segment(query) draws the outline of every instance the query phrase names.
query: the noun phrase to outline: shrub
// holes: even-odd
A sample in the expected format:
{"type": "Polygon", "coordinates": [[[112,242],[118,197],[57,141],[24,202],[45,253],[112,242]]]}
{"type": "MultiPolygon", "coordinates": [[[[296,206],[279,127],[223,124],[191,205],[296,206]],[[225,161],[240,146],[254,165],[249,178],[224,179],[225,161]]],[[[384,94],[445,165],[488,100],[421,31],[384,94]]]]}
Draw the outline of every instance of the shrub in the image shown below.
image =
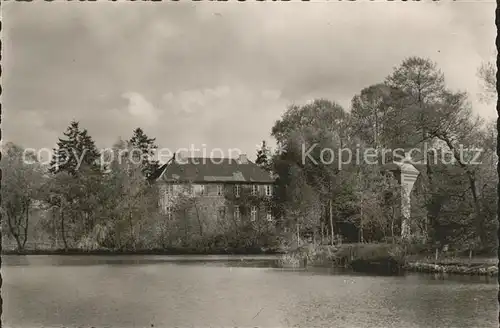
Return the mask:
{"type": "Polygon", "coordinates": [[[294,253],[283,254],[278,260],[278,264],[280,267],[287,268],[300,268],[304,260],[301,254],[300,254],[296,252],[292,252],[294,253]]]}

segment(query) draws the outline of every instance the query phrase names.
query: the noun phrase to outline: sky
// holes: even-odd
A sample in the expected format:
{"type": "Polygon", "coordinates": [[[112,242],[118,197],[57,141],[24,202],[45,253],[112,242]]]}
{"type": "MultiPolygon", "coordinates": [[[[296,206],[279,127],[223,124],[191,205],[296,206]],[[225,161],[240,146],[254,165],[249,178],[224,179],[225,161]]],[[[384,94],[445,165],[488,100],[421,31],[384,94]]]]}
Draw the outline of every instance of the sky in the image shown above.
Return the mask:
{"type": "Polygon", "coordinates": [[[477,1],[401,2],[344,2],[276,3],[106,2],[95,3],[67,2],[2,3],[3,32],[2,77],[3,138],[29,148],[52,148],[73,119],[91,134],[99,148],[109,147],[120,138],[129,139],[135,127],[140,127],[150,136],[156,138],[159,147],[174,151],[182,147],[205,149],[208,156],[213,148],[220,148],[224,154],[235,148],[255,159],[256,145],[266,139],[272,146],[271,128],[290,104],[302,104],[315,98],[327,98],[337,102],[349,110],[352,97],[362,89],[382,80],[408,56],[426,57],[436,62],[445,75],[448,87],[468,91],[475,112],[488,119],[496,116],[495,105],[479,102],[480,85],[476,73],[482,62],[493,59],[495,55],[494,0],[477,1]]]}

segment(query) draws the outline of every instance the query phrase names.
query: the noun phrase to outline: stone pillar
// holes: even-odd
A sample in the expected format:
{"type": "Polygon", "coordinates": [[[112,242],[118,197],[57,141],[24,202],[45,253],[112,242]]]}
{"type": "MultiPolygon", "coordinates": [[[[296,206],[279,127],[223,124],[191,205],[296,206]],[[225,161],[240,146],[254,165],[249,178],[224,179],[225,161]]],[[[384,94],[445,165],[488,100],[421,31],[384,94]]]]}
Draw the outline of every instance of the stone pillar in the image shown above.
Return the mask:
{"type": "Polygon", "coordinates": [[[401,212],[402,218],[401,231],[401,235],[402,239],[408,239],[411,235],[410,217],[411,215],[411,192],[413,188],[414,184],[418,177],[419,171],[412,165],[408,163],[402,162],[404,163],[396,163],[400,168],[401,197],[401,212]]]}

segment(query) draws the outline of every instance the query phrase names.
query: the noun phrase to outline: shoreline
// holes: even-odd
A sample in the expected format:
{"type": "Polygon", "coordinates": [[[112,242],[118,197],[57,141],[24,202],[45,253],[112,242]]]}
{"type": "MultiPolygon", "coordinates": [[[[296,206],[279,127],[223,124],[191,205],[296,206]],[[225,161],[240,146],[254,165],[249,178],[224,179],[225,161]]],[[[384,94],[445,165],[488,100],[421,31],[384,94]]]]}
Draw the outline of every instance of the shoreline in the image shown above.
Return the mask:
{"type": "Polygon", "coordinates": [[[489,263],[485,262],[472,264],[458,263],[444,263],[437,261],[436,263],[432,263],[423,261],[414,261],[412,262],[408,262],[403,265],[403,269],[407,272],[427,273],[448,274],[471,276],[489,276],[494,277],[498,276],[498,264],[489,263]]]}
{"type": "MultiPolygon", "coordinates": [[[[294,256],[290,257],[294,252],[274,250],[245,249],[200,251],[196,249],[182,248],[170,248],[168,249],[114,250],[110,249],[89,250],[77,249],[29,249],[21,251],[10,249],[1,251],[1,256],[30,256],[43,255],[72,256],[135,256],[139,255],[150,256],[247,256],[276,256],[280,267],[301,267],[305,266],[330,268],[332,267],[347,268],[339,263],[333,258],[328,258],[304,261],[294,256]]],[[[467,258],[448,258],[433,260],[426,258],[416,258],[412,256],[401,263],[391,263],[392,268],[382,265],[373,259],[357,259],[362,262],[359,270],[348,265],[355,272],[361,272],[376,273],[388,269],[392,272],[397,272],[443,274],[448,274],[468,276],[487,276],[494,277],[498,276],[498,260],[492,257],[488,258],[476,258],[471,261],[467,258]]]]}
{"type": "Polygon", "coordinates": [[[430,254],[422,253],[405,254],[398,245],[378,244],[354,244],[337,247],[318,247],[306,248],[289,252],[280,257],[279,264],[284,267],[320,267],[349,268],[357,273],[392,274],[397,275],[407,273],[449,274],[471,276],[498,276],[498,258],[491,255],[472,258],[461,256],[457,257],[447,256],[433,259],[430,254]]]}
{"type": "Polygon", "coordinates": [[[161,249],[117,250],[109,250],[105,249],[95,250],[69,249],[66,250],[62,249],[33,249],[18,251],[20,250],[2,250],[1,255],[17,256],[50,255],[75,256],[86,255],[120,256],[125,255],[154,255],[177,256],[193,255],[194,256],[213,256],[236,255],[249,256],[272,255],[281,255],[285,253],[274,250],[259,250],[255,249],[243,250],[214,250],[209,252],[192,249],[173,248],[171,249],[161,249]]]}

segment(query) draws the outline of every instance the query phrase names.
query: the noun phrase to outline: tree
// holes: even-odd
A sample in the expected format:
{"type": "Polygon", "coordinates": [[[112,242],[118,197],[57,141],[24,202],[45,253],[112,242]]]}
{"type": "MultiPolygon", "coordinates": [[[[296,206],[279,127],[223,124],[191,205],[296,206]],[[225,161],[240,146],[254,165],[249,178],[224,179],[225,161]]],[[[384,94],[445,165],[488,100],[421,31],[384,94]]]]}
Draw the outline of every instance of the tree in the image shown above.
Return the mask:
{"type": "MultiPolygon", "coordinates": [[[[433,170],[431,161],[425,161],[426,157],[434,156],[431,152],[436,146],[443,148],[439,144],[440,139],[436,137],[437,131],[442,130],[447,121],[447,117],[454,116],[449,109],[454,103],[463,101],[463,94],[459,92],[451,92],[446,89],[444,75],[430,59],[415,57],[408,57],[385,79],[385,84],[393,89],[398,90],[396,100],[391,102],[396,104],[394,111],[404,116],[404,123],[399,125],[405,130],[401,130],[405,140],[402,145],[405,150],[421,147],[421,153],[416,157],[414,152],[412,160],[422,160],[427,166],[423,176],[424,182],[428,191],[425,195],[425,203],[430,204],[435,201],[431,199],[435,193],[437,187],[433,181],[433,170]]],[[[429,210],[427,213],[429,221],[436,219],[433,215],[433,211],[429,210]]]]}
{"type": "Polygon", "coordinates": [[[42,167],[33,154],[26,153],[23,148],[12,143],[7,143],[3,150],[4,157],[0,163],[1,164],[3,180],[1,193],[2,195],[2,217],[6,218],[8,234],[16,241],[18,250],[23,250],[28,239],[28,229],[30,221],[30,211],[34,204],[38,202],[40,194],[40,189],[43,179],[43,174],[42,167]]]}
{"type": "MultiPolygon", "coordinates": [[[[284,185],[280,188],[290,188],[291,180],[288,172],[295,167],[299,169],[304,178],[305,183],[311,187],[322,203],[328,203],[326,214],[330,227],[329,231],[333,241],[334,231],[334,223],[332,203],[335,196],[335,188],[337,176],[345,162],[344,154],[341,150],[351,142],[349,121],[350,117],[341,106],[334,102],[324,99],[318,99],[303,106],[290,106],[283,116],[281,120],[277,121],[272,130],[272,134],[276,139],[280,148],[287,149],[285,153],[276,157],[275,161],[281,161],[283,167],[276,170],[279,177],[278,181],[284,185]]],[[[284,191],[283,203],[292,202],[284,191]]]]}
{"type": "Polygon", "coordinates": [[[260,167],[267,171],[270,171],[271,167],[270,166],[270,159],[271,161],[270,154],[270,150],[267,146],[265,141],[263,139],[261,147],[257,152],[257,157],[255,163],[260,167]]]}
{"type": "Polygon", "coordinates": [[[387,85],[380,83],[363,89],[359,94],[354,96],[351,102],[351,114],[352,118],[353,132],[360,137],[361,140],[367,144],[376,148],[383,148],[389,146],[390,129],[395,125],[388,122],[389,114],[391,109],[388,101],[392,91],[387,85]]]}
{"type": "Polygon", "coordinates": [[[137,128],[133,131],[133,135],[129,141],[131,147],[132,157],[134,160],[140,160],[142,165],[142,172],[147,179],[159,169],[159,162],[154,159],[155,151],[157,149],[157,145],[155,145],[155,138],[149,138],[144,132],[141,128],[137,128]]]}
{"type": "Polygon", "coordinates": [[[475,229],[480,241],[479,242],[483,247],[486,239],[480,197],[478,188],[477,173],[478,165],[469,162],[473,160],[470,150],[482,148],[484,137],[484,125],[483,121],[480,117],[473,114],[465,93],[455,93],[447,92],[442,102],[437,110],[441,119],[439,123],[432,124],[429,134],[443,142],[451,153],[456,164],[467,178],[470,193],[474,210],[475,222],[475,229]]]}
{"type": "Polygon", "coordinates": [[[319,193],[315,190],[315,186],[308,184],[306,174],[298,165],[282,159],[279,163],[276,163],[278,175],[279,175],[278,181],[277,200],[278,212],[285,221],[281,222],[281,226],[287,230],[296,232],[298,244],[300,241],[301,231],[311,231],[316,232],[319,226],[322,213],[321,199],[319,193]]]}
{"type": "Polygon", "coordinates": [[[70,241],[78,244],[81,238],[85,238],[94,230],[96,222],[96,216],[100,208],[102,185],[103,181],[99,161],[100,155],[91,136],[86,129],[81,129],[77,121],[72,121],[64,134],[65,138],[59,138],[58,147],[54,151],[49,170],[54,175],[47,185],[45,199],[50,208],[59,210],[58,218],[65,249],[70,241]],[[71,230],[71,237],[65,234],[71,230]]]}
{"type": "Polygon", "coordinates": [[[158,194],[154,185],[148,183],[143,174],[143,168],[142,163],[134,161],[131,153],[133,150],[131,143],[121,140],[113,146],[114,154],[110,172],[106,176],[107,196],[109,200],[107,204],[110,220],[106,225],[109,232],[108,243],[115,248],[136,248],[142,245],[148,236],[142,234],[145,230],[153,217],[156,217],[156,213],[158,208],[158,194]]]}
{"type": "Polygon", "coordinates": [[[60,172],[46,181],[43,187],[43,195],[45,204],[47,204],[47,210],[52,214],[49,222],[46,223],[46,227],[52,233],[57,245],[58,238],[60,235],[65,251],[70,247],[69,235],[73,229],[71,229],[70,225],[74,224],[74,215],[76,211],[75,198],[75,189],[79,188],[75,181],[75,177],[66,172],[60,172]]]}
{"type": "Polygon", "coordinates": [[[49,171],[52,173],[66,172],[72,175],[76,175],[83,165],[96,170],[99,169],[98,161],[100,154],[97,149],[94,142],[86,129],[81,130],[78,121],[72,121],[66,131],[63,133],[66,139],[60,138],[57,144],[59,148],[55,149],[50,165],[49,171]]]}
{"type": "Polygon", "coordinates": [[[496,68],[494,63],[490,61],[491,62],[486,62],[482,64],[479,68],[477,73],[480,80],[481,86],[483,91],[480,95],[483,102],[489,103],[493,101],[497,94],[496,83],[496,68]]]}
{"type": "Polygon", "coordinates": [[[405,132],[407,135],[406,146],[412,148],[419,144],[423,146],[423,142],[429,141],[428,126],[440,118],[435,112],[435,105],[439,103],[445,91],[445,82],[443,73],[437,68],[436,64],[429,59],[417,57],[409,57],[402,62],[385,80],[385,84],[395,90],[399,90],[396,99],[392,102],[398,105],[397,110],[407,117],[405,126],[409,128],[405,132]]]}

